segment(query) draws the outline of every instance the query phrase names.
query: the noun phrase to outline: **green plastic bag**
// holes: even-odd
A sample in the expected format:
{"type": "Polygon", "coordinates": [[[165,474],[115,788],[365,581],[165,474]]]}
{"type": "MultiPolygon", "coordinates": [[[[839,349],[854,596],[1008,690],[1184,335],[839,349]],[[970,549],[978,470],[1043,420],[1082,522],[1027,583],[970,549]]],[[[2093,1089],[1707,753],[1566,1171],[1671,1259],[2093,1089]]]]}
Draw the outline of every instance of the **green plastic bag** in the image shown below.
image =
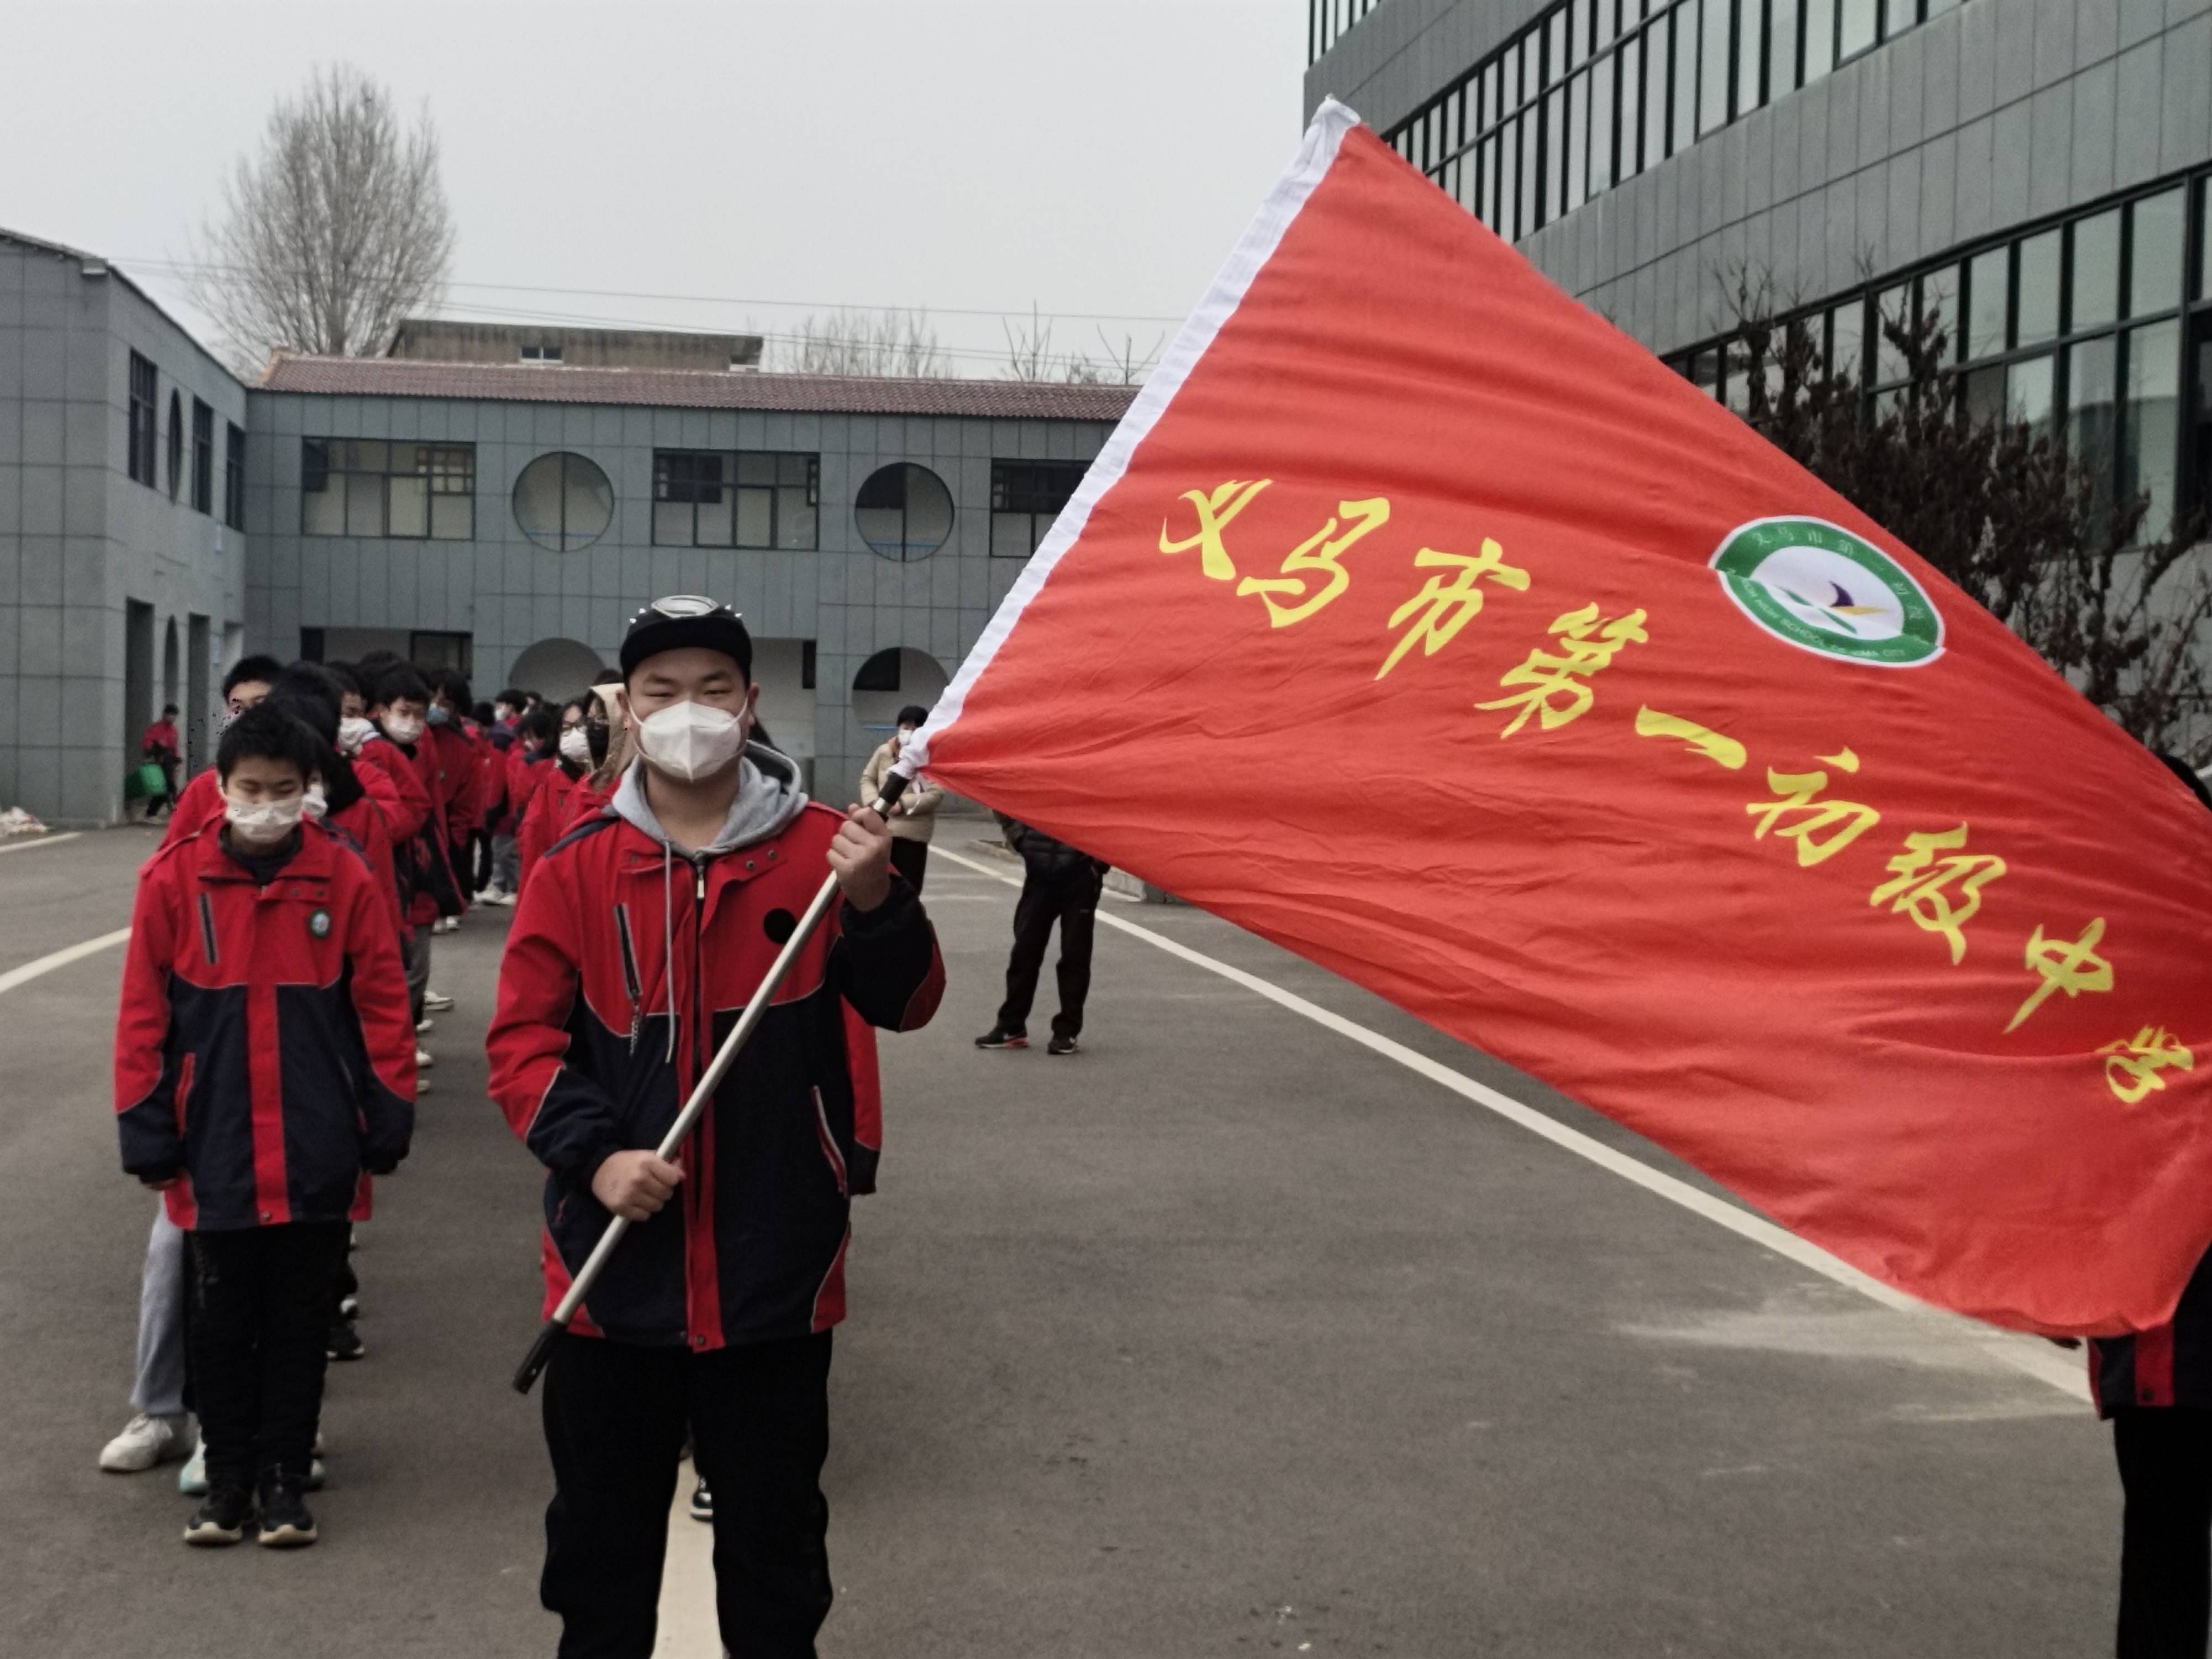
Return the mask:
{"type": "Polygon", "coordinates": [[[137,766],[126,774],[125,783],[125,795],[126,801],[145,798],[166,798],[168,792],[167,775],[158,763],[149,762],[137,766]]]}

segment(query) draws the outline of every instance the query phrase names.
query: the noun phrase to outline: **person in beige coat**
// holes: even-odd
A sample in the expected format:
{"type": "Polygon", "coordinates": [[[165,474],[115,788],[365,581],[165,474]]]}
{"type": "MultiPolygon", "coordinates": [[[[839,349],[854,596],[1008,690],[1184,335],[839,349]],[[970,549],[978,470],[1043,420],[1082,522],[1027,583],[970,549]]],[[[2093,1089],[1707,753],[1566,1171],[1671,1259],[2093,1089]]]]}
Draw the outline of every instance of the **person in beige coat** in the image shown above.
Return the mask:
{"type": "MultiPolygon", "coordinates": [[[[919,895],[923,886],[929,843],[933,834],[935,816],[944,799],[944,791],[918,777],[906,790],[890,814],[889,827],[892,837],[891,863],[919,895]]],[[[928,718],[928,709],[911,704],[900,711],[894,735],[877,749],[863,771],[859,800],[864,805],[875,801],[903,744],[928,718]]]]}

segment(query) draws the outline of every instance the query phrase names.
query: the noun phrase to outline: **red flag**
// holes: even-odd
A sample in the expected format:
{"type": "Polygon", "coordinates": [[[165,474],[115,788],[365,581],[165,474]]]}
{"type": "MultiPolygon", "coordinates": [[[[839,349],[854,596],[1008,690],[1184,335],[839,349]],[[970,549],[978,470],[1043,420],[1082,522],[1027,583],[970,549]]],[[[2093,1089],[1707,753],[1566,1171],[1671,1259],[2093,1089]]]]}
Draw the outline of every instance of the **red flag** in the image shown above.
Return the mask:
{"type": "Polygon", "coordinates": [[[1875,1276],[1936,1304],[2023,1329],[2110,1334],[2163,1322],[2212,1236],[2212,1021],[2203,963],[2212,933],[2212,818],[2166,769],[1925,562],[1635,343],[1568,298],[1333,104],[957,676],[924,737],[932,775],[1322,963],[1652,1138],[1792,1229],[1875,1276]]]}

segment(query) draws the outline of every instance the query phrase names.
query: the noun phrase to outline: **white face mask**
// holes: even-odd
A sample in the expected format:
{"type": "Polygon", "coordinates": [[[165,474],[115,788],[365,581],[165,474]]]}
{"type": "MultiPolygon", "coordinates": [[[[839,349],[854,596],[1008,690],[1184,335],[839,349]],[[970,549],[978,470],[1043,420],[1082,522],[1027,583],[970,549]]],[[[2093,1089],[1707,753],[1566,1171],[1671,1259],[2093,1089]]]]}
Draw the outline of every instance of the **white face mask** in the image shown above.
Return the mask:
{"type": "Polygon", "coordinates": [[[563,729],[559,740],[559,751],[562,757],[575,764],[587,766],[591,763],[589,737],[586,729],[581,725],[563,729]]]}
{"type": "Polygon", "coordinates": [[[308,799],[304,793],[286,799],[250,805],[226,796],[226,817],[235,836],[246,843],[268,846],[282,840],[298,825],[306,810],[308,799]]]}
{"type": "Polygon", "coordinates": [[[688,700],[665,707],[643,720],[638,726],[639,748],[647,761],[657,769],[678,779],[693,782],[720,772],[740,755],[745,744],[748,721],[738,714],[688,700]]]}
{"type": "Polygon", "coordinates": [[[383,728],[386,736],[395,742],[404,744],[412,744],[422,736],[424,727],[422,720],[416,717],[393,714],[388,716],[383,723],[383,728]]]}
{"type": "Polygon", "coordinates": [[[327,815],[327,800],[324,786],[318,781],[308,784],[301,798],[304,815],[320,823],[327,815]]]}
{"type": "Polygon", "coordinates": [[[374,724],[363,717],[351,716],[342,720],[339,726],[339,748],[347,757],[357,756],[367,741],[375,732],[374,724]]]}

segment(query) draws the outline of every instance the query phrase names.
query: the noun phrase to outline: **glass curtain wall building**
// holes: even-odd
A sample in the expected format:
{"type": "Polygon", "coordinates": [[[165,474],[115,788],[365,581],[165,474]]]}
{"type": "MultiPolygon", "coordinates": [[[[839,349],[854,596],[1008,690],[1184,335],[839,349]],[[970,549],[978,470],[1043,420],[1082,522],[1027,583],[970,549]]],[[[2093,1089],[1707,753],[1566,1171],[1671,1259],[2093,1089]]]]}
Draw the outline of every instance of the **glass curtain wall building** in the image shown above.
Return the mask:
{"type": "Polygon", "coordinates": [[[2212,506],[2212,0],[2097,6],[2038,0],[1395,0],[1355,8],[1316,0],[1310,20],[1309,110],[1331,94],[1356,108],[1404,157],[1569,289],[1740,410],[1759,372],[1729,326],[1738,282],[1783,297],[1779,309],[1880,399],[1900,395],[1905,370],[1878,320],[1934,315],[1949,336],[1949,391],[1977,412],[2006,411],[2062,434],[2107,477],[2115,497],[2147,494],[2154,533],[2183,505],[2212,506]]]}

